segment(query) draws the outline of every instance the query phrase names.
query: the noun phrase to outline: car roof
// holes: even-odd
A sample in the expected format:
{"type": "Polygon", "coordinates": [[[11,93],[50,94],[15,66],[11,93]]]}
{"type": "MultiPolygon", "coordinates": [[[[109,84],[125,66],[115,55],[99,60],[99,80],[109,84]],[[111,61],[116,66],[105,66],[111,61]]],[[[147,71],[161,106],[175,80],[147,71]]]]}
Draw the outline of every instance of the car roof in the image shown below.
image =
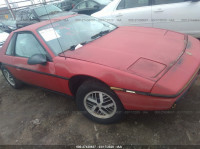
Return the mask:
{"type": "Polygon", "coordinates": [[[64,16],[51,19],[36,23],[22,28],[15,30],[14,32],[29,31],[34,31],[38,29],[39,28],[52,23],[63,20],[69,18],[79,15],[77,14],[71,14],[73,15],[64,16]]]}

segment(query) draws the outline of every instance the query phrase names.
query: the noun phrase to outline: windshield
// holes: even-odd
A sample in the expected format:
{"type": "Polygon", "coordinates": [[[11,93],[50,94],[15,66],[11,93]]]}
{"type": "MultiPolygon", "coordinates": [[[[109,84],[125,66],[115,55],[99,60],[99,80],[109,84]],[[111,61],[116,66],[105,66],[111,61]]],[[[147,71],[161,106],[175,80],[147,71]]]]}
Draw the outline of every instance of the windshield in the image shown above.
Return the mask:
{"type": "Polygon", "coordinates": [[[104,5],[108,5],[111,1],[112,0],[93,0],[99,3],[100,4],[104,5]]]}
{"type": "Polygon", "coordinates": [[[59,12],[63,11],[62,10],[54,5],[44,5],[44,6],[36,8],[34,10],[38,17],[44,16],[49,14],[53,14],[59,12]]]}
{"type": "Polygon", "coordinates": [[[89,42],[98,38],[99,37],[109,33],[111,31],[112,31],[117,28],[117,27],[111,24],[97,19],[92,17],[83,15],[78,15],[80,16],[77,16],[60,21],[56,22],[51,25],[49,25],[42,27],[38,29],[38,32],[47,44],[56,55],[70,49],[70,47],[77,45],[81,44],[79,43],[89,42]],[[103,33],[104,31],[104,34],[100,34],[103,33]]]}

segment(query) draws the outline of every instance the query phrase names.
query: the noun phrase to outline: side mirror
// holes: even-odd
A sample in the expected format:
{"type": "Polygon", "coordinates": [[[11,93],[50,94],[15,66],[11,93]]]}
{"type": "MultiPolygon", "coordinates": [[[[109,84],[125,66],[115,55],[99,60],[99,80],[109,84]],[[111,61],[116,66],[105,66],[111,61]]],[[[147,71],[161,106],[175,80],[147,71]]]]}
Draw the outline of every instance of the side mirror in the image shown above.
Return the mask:
{"type": "Polygon", "coordinates": [[[47,63],[47,59],[46,55],[42,54],[36,54],[32,56],[28,59],[28,64],[30,65],[34,65],[38,64],[45,65],[47,63]]]}

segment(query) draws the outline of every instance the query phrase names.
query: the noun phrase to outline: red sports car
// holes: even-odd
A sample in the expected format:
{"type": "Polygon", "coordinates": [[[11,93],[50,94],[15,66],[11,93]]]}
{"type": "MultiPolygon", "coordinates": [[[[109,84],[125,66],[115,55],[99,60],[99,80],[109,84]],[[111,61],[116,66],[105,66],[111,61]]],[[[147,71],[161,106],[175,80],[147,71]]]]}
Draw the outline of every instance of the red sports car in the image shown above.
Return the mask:
{"type": "Polygon", "coordinates": [[[140,27],[118,27],[98,19],[83,15],[70,15],[72,16],[63,17],[38,23],[12,32],[0,51],[0,63],[3,74],[10,85],[15,88],[20,88],[23,83],[30,84],[68,95],[75,96],[78,107],[88,118],[100,123],[112,123],[118,121],[123,115],[123,110],[163,110],[170,109],[184,93],[188,90],[199,74],[200,64],[200,41],[190,36],[166,30],[140,27]]]}

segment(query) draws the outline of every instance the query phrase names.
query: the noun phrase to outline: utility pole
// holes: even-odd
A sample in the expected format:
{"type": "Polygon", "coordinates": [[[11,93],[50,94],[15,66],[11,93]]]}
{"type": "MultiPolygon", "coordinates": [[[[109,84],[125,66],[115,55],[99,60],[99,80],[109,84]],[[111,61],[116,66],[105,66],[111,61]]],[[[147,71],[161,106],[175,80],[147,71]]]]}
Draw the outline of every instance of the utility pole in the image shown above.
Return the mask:
{"type": "Polygon", "coordinates": [[[16,19],[12,9],[8,1],[9,0],[4,0],[8,8],[11,15],[14,20],[16,19]]]}

